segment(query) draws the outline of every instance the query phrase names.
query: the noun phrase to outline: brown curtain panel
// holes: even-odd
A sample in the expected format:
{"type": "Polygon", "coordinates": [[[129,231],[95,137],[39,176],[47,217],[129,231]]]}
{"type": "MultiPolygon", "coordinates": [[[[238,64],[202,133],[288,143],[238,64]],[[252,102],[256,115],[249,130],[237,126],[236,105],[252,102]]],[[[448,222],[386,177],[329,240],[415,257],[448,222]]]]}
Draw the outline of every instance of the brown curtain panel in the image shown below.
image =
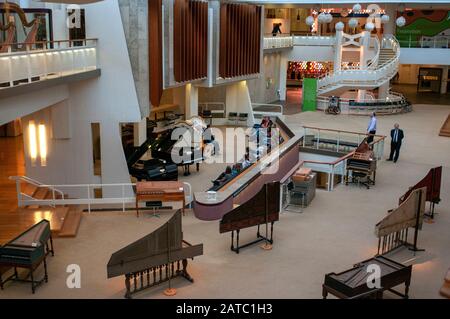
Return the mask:
{"type": "Polygon", "coordinates": [[[149,70],[150,92],[150,101],[153,106],[159,106],[163,91],[163,68],[162,45],[162,0],[148,0],[148,22],[149,36],[148,34],[149,42],[149,70]]]}
{"type": "Polygon", "coordinates": [[[259,73],[260,72],[261,28],[261,18],[262,10],[261,6],[246,4],[241,4],[225,3],[221,5],[220,16],[220,41],[219,74],[221,78],[229,78],[259,73]]]}
{"type": "Polygon", "coordinates": [[[206,1],[192,0],[175,0],[174,7],[174,76],[176,82],[184,82],[208,77],[207,76],[207,56],[208,34],[208,4],[206,1]]]}

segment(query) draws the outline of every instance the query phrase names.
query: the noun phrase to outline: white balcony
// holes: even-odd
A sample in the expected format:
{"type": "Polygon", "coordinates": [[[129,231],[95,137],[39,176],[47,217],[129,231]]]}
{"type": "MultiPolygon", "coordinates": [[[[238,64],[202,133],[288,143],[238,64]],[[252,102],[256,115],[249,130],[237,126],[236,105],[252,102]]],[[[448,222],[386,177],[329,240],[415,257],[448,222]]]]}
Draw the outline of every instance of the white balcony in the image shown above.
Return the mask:
{"type": "Polygon", "coordinates": [[[279,35],[275,36],[269,35],[265,35],[264,40],[264,50],[281,49],[288,48],[292,48],[293,46],[293,37],[289,35],[279,35]]]}
{"type": "MultiPolygon", "coordinates": [[[[10,44],[7,53],[0,53],[0,91],[33,83],[65,78],[78,74],[90,72],[97,70],[97,58],[96,39],[89,39],[85,40],[72,40],[45,42],[10,44]]],[[[99,76],[98,72],[95,76],[99,76]]]]}

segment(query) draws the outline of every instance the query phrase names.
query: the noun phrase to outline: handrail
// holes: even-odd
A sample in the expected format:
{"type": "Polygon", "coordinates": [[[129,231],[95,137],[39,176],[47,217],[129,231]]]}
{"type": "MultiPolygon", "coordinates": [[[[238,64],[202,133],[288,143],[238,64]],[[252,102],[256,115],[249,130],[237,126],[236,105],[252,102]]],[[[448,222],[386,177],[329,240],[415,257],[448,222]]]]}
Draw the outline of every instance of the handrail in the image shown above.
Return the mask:
{"type": "Polygon", "coordinates": [[[283,105],[279,104],[275,104],[257,103],[252,103],[252,109],[258,114],[265,114],[263,113],[270,114],[278,114],[283,115],[284,113],[284,109],[283,105]],[[258,111],[254,109],[257,107],[267,107],[277,107],[281,110],[278,112],[272,112],[258,111]]]}
{"type": "MultiPolygon", "coordinates": [[[[126,187],[135,189],[136,185],[135,183],[124,183],[102,184],[84,184],[50,185],[46,185],[25,176],[12,176],[8,179],[15,181],[17,186],[17,192],[19,207],[22,207],[30,205],[47,205],[55,207],[58,205],[79,205],[84,204],[88,205],[89,212],[91,212],[91,205],[98,204],[122,204],[123,211],[125,211],[125,204],[135,202],[135,196],[127,197],[125,195],[126,187]],[[20,181],[25,181],[33,184],[41,188],[47,188],[52,190],[52,198],[46,199],[36,199],[22,193],[20,189],[20,181]],[[93,198],[90,193],[95,189],[104,188],[108,187],[117,187],[121,189],[122,197],[104,198],[93,198]],[[87,195],[87,198],[79,198],[73,199],[66,198],[63,192],[57,190],[57,188],[85,190],[87,195]],[[55,193],[63,194],[61,199],[56,198],[55,193]],[[24,200],[23,198],[28,198],[28,200],[24,200]]],[[[192,186],[187,182],[183,182],[185,189],[185,196],[187,199],[186,203],[192,202],[193,200],[192,186]]]]}
{"type": "MultiPolygon", "coordinates": [[[[340,133],[354,134],[357,135],[367,135],[367,133],[358,132],[352,131],[341,130],[335,129],[326,129],[317,127],[307,126],[304,125],[303,128],[309,129],[313,129],[321,131],[328,131],[340,133]]],[[[386,136],[380,135],[375,135],[373,136],[378,138],[382,137],[386,138],[386,136]]]]}
{"type": "MultiPolygon", "coordinates": [[[[377,63],[376,67],[374,68],[354,70],[340,70],[333,73],[329,72],[319,79],[318,84],[318,88],[319,92],[326,87],[331,85],[335,86],[341,84],[349,83],[360,84],[364,83],[370,85],[378,85],[380,81],[386,78],[389,78],[394,75],[396,70],[397,70],[400,57],[400,48],[397,39],[391,35],[386,35],[379,46],[380,50],[389,46],[395,52],[395,56],[381,65],[377,63]],[[345,78],[345,76],[353,77],[353,79],[345,78]],[[360,80],[354,77],[355,76],[359,77],[362,79],[360,80]]],[[[376,57],[378,59],[380,51],[376,57]]]]}
{"type": "Polygon", "coordinates": [[[94,41],[98,41],[98,38],[88,38],[84,39],[74,39],[62,40],[40,41],[26,42],[22,42],[2,43],[2,45],[31,45],[38,44],[57,43],[62,43],[81,42],[94,41]]]}
{"type": "Polygon", "coordinates": [[[342,157],[337,159],[336,161],[332,162],[317,161],[309,160],[305,160],[302,162],[306,163],[326,165],[330,165],[334,166],[347,159],[354,155],[355,151],[352,151],[352,152],[342,157]]]}

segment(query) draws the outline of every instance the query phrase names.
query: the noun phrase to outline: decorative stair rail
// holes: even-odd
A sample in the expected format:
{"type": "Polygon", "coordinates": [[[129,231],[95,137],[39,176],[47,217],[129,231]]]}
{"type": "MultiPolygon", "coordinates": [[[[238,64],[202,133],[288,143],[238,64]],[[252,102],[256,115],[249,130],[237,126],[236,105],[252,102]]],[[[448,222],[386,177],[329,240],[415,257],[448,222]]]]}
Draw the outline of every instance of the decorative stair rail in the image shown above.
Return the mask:
{"type": "Polygon", "coordinates": [[[318,81],[318,95],[323,95],[328,94],[339,89],[346,89],[357,88],[374,89],[388,82],[397,74],[399,66],[400,48],[398,41],[394,36],[388,35],[382,39],[376,55],[368,64],[367,69],[340,70],[330,74],[328,74],[318,81]],[[387,51],[392,50],[392,56],[387,56],[384,61],[380,59],[381,53],[383,49],[387,51]]]}
{"type": "MultiPolygon", "coordinates": [[[[19,207],[36,206],[48,206],[53,207],[71,205],[87,205],[89,213],[92,205],[106,205],[121,204],[124,212],[127,204],[135,204],[135,194],[134,192],[136,184],[130,183],[104,184],[90,184],[58,185],[46,185],[38,182],[28,177],[22,176],[13,176],[9,179],[16,182],[18,205],[19,207]],[[51,190],[51,195],[45,198],[38,198],[25,194],[22,186],[27,183],[32,184],[41,189],[45,188],[51,190]],[[111,197],[103,197],[99,198],[94,195],[96,189],[108,190],[118,195],[111,197]],[[70,198],[64,193],[78,193],[77,198],[70,198]]],[[[187,205],[193,201],[192,188],[189,183],[184,183],[187,205]]]]}

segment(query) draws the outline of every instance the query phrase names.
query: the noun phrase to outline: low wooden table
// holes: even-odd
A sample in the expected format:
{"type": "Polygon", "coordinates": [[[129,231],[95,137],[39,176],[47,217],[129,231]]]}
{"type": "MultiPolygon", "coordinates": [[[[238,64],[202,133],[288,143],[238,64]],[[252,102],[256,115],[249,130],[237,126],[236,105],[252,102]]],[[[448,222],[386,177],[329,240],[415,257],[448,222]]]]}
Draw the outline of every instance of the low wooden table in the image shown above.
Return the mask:
{"type": "Polygon", "coordinates": [[[184,184],[181,182],[162,181],[164,182],[138,182],[136,185],[136,207],[137,217],[139,217],[139,202],[144,201],[150,201],[173,202],[183,202],[182,211],[185,216],[185,197],[184,184]]]}

